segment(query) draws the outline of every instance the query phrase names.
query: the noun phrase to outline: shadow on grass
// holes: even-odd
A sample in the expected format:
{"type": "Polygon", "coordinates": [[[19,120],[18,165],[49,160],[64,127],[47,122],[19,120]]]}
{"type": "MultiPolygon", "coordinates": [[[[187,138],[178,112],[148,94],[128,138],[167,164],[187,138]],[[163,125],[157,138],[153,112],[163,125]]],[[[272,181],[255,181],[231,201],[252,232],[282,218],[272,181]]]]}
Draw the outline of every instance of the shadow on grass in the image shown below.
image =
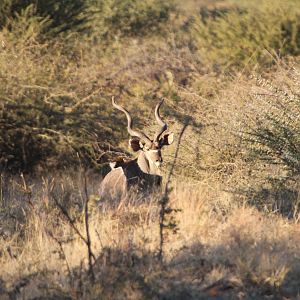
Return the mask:
{"type": "MultiPolygon", "coordinates": [[[[96,259],[93,266],[95,277],[94,282],[90,277],[86,268],[82,265],[75,267],[63,267],[58,270],[40,270],[34,273],[4,280],[0,278],[0,299],[59,299],[163,299],[167,300],[196,299],[271,299],[296,298],[299,292],[300,280],[299,237],[291,234],[270,238],[266,234],[247,236],[247,230],[242,230],[237,226],[225,232],[224,236],[218,237],[216,245],[194,243],[188,244],[176,252],[172,252],[172,257],[163,264],[157,259],[157,252],[152,252],[136,246],[130,243],[123,247],[102,248],[101,253],[95,253],[96,259]]],[[[56,217],[50,204],[40,202],[47,201],[48,192],[51,188],[51,181],[44,180],[31,189],[32,196],[26,194],[26,185],[30,186],[31,182],[24,182],[20,179],[13,183],[16,187],[2,191],[2,197],[8,203],[2,203],[1,213],[7,212],[6,216],[0,216],[0,239],[6,241],[1,229],[13,215],[20,227],[27,223],[17,214],[23,212],[25,219],[28,210],[36,209],[38,214],[51,218],[56,217]],[[20,202],[22,206],[20,211],[20,202]]],[[[74,179],[70,178],[65,173],[62,185],[51,191],[61,197],[61,205],[67,208],[74,219],[80,218],[83,204],[80,194],[80,187],[74,179]]],[[[121,229],[130,228],[141,225],[141,214],[124,213],[117,217],[121,229]]],[[[6,255],[3,251],[9,252],[10,260],[14,262],[21,258],[22,248],[14,253],[0,246],[0,256],[6,255]]],[[[94,181],[90,176],[89,194],[96,194],[97,176],[94,181]]],[[[66,265],[64,253],[59,253],[62,265],[66,265]]],[[[22,240],[26,232],[18,235],[18,239],[22,240]]],[[[254,218],[248,224],[254,224],[258,220],[254,218]]],[[[18,227],[12,227],[13,232],[18,231],[18,227]]],[[[53,224],[53,220],[49,220],[49,224],[53,224]]],[[[128,234],[125,229],[123,234],[128,234]]],[[[30,269],[30,261],[27,268],[30,269]]]]}
{"type": "Polygon", "coordinates": [[[293,250],[286,248],[286,241],[280,241],[275,244],[264,241],[257,243],[250,239],[240,240],[236,239],[227,244],[210,247],[197,243],[184,247],[168,262],[162,265],[157,258],[156,253],[150,252],[140,248],[121,249],[117,248],[104,248],[98,256],[94,264],[95,282],[91,281],[86,270],[82,266],[74,268],[64,274],[54,271],[50,272],[44,271],[17,280],[7,287],[4,281],[0,281],[0,293],[1,299],[99,299],[163,299],[167,300],[198,299],[271,299],[295,298],[298,294],[300,273],[300,261],[296,258],[298,254],[293,250]],[[268,257],[275,262],[270,265],[265,261],[268,257]],[[286,266],[288,270],[281,272],[280,266],[286,266]]]}
{"type": "Polygon", "coordinates": [[[281,215],[286,218],[290,219],[295,218],[298,214],[300,210],[299,203],[299,191],[297,187],[291,187],[280,184],[273,184],[270,188],[263,187],[256,189],[239,190],[232,193],[235,195],[244,197],[247,199],[247,203],[253,206],[259,210],[263,212],[275,212],[281,215]]]}

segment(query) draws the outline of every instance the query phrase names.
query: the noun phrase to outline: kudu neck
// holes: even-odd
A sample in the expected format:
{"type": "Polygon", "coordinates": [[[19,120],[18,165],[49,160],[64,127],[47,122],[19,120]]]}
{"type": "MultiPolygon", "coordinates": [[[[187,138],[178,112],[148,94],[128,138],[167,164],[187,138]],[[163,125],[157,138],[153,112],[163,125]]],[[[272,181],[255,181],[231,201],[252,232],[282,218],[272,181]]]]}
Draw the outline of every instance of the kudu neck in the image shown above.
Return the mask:
{"type": "Polygon", "coordinates": [[[145,152],[141,151],[138,156],[137,161],[139,168],[145,173],[153,175],[157,175],[161,176],[161,170],[151,161],[146,157],[145,152]]]}

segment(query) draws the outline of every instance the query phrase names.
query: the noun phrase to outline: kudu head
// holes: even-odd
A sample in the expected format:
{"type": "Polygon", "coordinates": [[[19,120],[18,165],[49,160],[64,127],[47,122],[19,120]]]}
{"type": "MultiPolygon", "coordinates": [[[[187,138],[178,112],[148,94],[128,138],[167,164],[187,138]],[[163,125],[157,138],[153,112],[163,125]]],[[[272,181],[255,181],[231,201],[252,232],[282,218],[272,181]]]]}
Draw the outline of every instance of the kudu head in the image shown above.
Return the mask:
{"type": "Polygon", "coordinates": [[[126,115],[127,119],[127,130],[131,137],[129,140],[129,143],[133,151],[137,152],[141,150],[143,155],[147,161],[150,170],[153,170],[155,168],[160,168],[163,161],[161,151],[162,147],[168,145],[172,144],[174,138],[172,133],[167,133],[166,131],[168,128],[167,124],[160,118],[159,110],[164,100],[163,98],[156,106],[155,109],[155,117],[159,127],[155,134],[153,139],[150,139],[145,133],[132,129],[132,119],[128,111],[119,105],[114,101],[114,97],[112,97],[112,103],[114,107],[121,111],[126,115]]]}

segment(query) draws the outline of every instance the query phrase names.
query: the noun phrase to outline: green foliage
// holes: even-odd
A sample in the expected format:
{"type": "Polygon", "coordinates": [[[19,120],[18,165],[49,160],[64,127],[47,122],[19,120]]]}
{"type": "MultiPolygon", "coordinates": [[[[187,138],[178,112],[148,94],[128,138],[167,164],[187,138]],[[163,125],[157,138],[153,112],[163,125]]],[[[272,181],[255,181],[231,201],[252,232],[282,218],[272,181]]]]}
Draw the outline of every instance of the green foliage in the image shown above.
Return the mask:
{"type": "Polygon", "coordinates": [[[43,18],[36,15],[36,9],[34,5],[29,5],[23,10],[19,13],[15,13],[15,17],[11,19],[7,20],[6,25],[0,34],[7,43],[25,47],[25,46],[37,41],[42,33],[46,30],[51,22],[49,18],[43,18]]]}
{"type": "Polygon", "coordinates": [[[284,82],[278,83],[273,83],[262,78],[258,78],[257,82],[259,86],[263,86],[267,92],[254,94],[262,103],[265,103],[263,113],[257,117],[256,127],[250,132],[248,142],[250,143],[252,152],[255,156],[272,164],[282,164],[290,173],[290,175],[295,175],[300,173],[300,110],[300,106],[299,81],[300,83],[299,71],[295,70],[290,70],[288,78],[284,78],[284,82]]]}
{"type": "Polygon", "coordinates": [[[69,31],[78,31],[86,29],[88,20],[86,0],[64,0],[60,1],[52,0],[5,0],[0,6],[0,28],[6,25],[15,19],[18,19],[20,15],[24,15],[24,11],[28,11],[29,7],[34,12],[33,16],[40,19],[45,19],[49,20],[47,29],[43,32],[51,35],[69,31]]]}
{"type": "Polygon", "coordinates": [[[163,29],[162,25],[168,21],[171,13],[176,8],[172,1],[152,0],[145,1],[115,0],[103,1],[105,0],[97,0],[93,1],[89,0],[65,0],[61,1],[51,0],[4,0],[0,5],[0,28],[6,25],[21,14],[30,7],[34,7],[34,16],[38,18],[45,18],[49,20],[47,29],[43,32],[52,36],[64,32],[84,32],[105,40],[109,40],[127,36],[140,36],[158,32],[163,29]]]}
{"type": "Polygon", "coordinates": [[[199,53],[204,60],[208,62],[213,62],[218,69],[238,67],[241,68],[258,64],[262,66],[266,66],[273,62],[273,56],[300,55],[300,8],[295,1],[290,0],[283,3],[279,1],[272,2],[266,1],[262,2],[255,1],[255,3],[236,2],[235,5],[219,9],[202,9],[200,16],[196,17],[192,20],[189,28],[192,39],[191,44],[199,53]]]}
{"type": "Polygon", "coordinates": [[[2,0],[0,3],[0,28],[2,28],[5,24],[8,17],[10,16],[11,12],[10,10],[11,8],[12,1],[10,0],[2,0]]]}
{"type": "Polygon", "coordinates": [[[92,24],[93,22],[94,34],[100,38],[110,41],[113,40],[126,37],[140,37],[153,34],[162,34],[159,32],[164,30],[164,26],[170,18],[170,14],[176,10],[176,7],[173,1],[153,0],[144,1],[134,0],[97,0],[91,7],[94,11],[92,24]]]}

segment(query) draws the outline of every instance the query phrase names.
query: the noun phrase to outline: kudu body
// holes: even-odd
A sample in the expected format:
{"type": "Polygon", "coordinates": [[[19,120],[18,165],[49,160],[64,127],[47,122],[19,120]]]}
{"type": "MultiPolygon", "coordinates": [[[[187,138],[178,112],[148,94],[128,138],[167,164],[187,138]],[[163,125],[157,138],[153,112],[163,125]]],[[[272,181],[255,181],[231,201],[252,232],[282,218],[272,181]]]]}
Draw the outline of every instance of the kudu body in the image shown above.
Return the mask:
{"type": "Polygon", "coordinates": [[[140,193],[146,194],[161,186],[162,176],[160,168],[163,161],[161,152],[162,146],[170,145],[173,141],[173,133],[166,133],[167,125],[160,117],[159,110],[163,102],[163,99],[155,106],[155,117],[159,127],[152,140],[147,135],[141,132],[132,129],[132,119],[128,111],[116,103],[112,97],[112,105],[126,115],[127,119],[127,129],[130,136],[129,143],[130,146],[134,152],[139,152],[137,158],[128,161],[121,159],[110,164],[112,170],[106,175],[101,183],[100,190],[100,197],[104,200],[119,200],[125,197],[130,189],[140,193]]]}

